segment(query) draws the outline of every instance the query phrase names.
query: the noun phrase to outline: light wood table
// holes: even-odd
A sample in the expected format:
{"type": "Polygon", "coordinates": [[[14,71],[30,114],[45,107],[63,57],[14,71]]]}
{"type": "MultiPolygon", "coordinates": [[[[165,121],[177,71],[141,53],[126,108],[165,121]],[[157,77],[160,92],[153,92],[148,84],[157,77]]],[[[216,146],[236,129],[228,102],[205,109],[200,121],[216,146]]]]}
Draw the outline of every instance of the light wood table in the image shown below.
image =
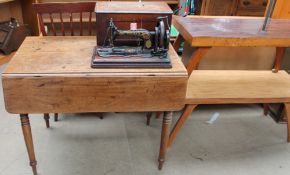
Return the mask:
{"type": "Polygon", "coordinates": [[[180,110],[184,107],[184,103],[188,76],[186,70],[171,45],[169,52],[173,67],[169,69],[139,69],[130,68],[126,69],[92,69],[90,65],[93,49],[96,44],[96,37],[27,37],[18,51],[10,62],[6,70],[2,75],[3,81],[3,86],[6,110],[10,113],[20,114],[24,137],[30,161],[34,174],[37,174],[36,167],[36,161],[34,151],[31,131],[28,114],[33,113],[60,113],[103,112],[127,112],[150,111],[167,111],[164,116],[161,137],[159,160],[159,168],[161,168],[164,161],[166,147],[169,137],[170,126],[172,118],[172,111],[180,110]]]}
{"type": "Polygon", "coordinates": [[[194,70],[198,68],[198,64],[202,58],[208,51],[212,47],[217,47],[222,46],[233,47],[237,46],[242,47],[256,47],[269,46],[277,48],[275,64],[272,71],[276,72],[280,69],[285,48],[290,46],[290,20],[272,19],[268,22],[267,29],[266,31],[262,31],[262,26],[264,21],[264,17],[222,17],[200,16],[188,16],[190,17],[173,16],[173,24],[179,32],[179,36],[173,46],[177,50],[183,41],[187,42],[192,47],[197,47],[197,49],[190,58],[187,68],[189,75],[194,70]]]}
{"type": "MultiPolygon", "coordinates": [[[[290,20],[270,20],[266,32],[261,30],[264,18],[236,17],[209,17],[205,16],[185,17],[173,16],[173,23],[180,33],[173,47],[177,50],[183,40],[188,43],[193,47],[198,47],[191,57],[187,66],[187,71],[190,76],[188,81],[186,97],[186,105],[182,114],[179,118],[172,130],[167,144],[168,148],[173,142],[184,124],[192,112],[198,105],[205,104],[222,104],[265,103],[284,103],[286,107],[286,112],[290,122],[290,79],[285,71],[277,72],[280,68],[285,48],[290,46],[290,20]],[[269,71],[229,71],[221,70],[217,71],[209,70],[197,70],[199,62],[209,49],[214,46],[248,46],[252,47],[261,46],[270,46],[277,47],[276,60],[273,72],[269,71]]],[[[288,123],[288,142],[290,142],[290,123],[288,123]]]]}
{"type": "MultiPolygon", "coordinates": [[[[290,76],[284,71],[280,71],[277,73],[273,73],[270,71],[253,71],[209,70],[195,70],[189,78],[188,83],[186,97],[186,105],[183,113],[171,131],[168,147],[172,144],[180,130],[193,110],[199,105],[206,104],[235,104],[258,103],[285,103],[286,113],[289,122],[290,120],[290,76]]],[[[290,121],[287,128],[288,135],[287,139],[290,143],[290,121]]]]}

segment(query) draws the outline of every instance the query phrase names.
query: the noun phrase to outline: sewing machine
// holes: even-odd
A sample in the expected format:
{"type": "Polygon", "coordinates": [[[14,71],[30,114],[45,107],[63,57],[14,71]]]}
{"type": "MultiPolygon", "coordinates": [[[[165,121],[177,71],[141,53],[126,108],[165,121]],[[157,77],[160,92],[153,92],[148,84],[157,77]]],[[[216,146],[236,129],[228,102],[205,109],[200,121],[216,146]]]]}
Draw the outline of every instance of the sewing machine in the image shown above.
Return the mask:
{"type": "MultiPolygon", "coordinates": [[[[122,9],[120,9],[120,16],[118,16],[118,10],[114,9],[115,2],[98,2],[96,5],[96,12],[98,12],[96,17],[102,16],[99,21],[97,18],[97,45],[93,54],[92,65],[93,68],[111,67],[145,67],[171,68],[171,64],[169,56],[167,53],[168,51],[170,40],[170,28],[171,14],[169,13],[147,15],[149,12],[144,15],[144,9],[150,9],[153,7],[158,7],[156,3],[144,3],[128,2],[129,7],[125,6],[130,12],[130,7],[134,8],[134,15],[128,16],[121,15],[122,13],[122,9]],[[106,10],[111,4],[111,10],[115,11],[115,13],[104,16],[104,14],[101,10],[106,4],[106,10]]],[[[165,4],[161,4],[162,8],[165,4]]]]}

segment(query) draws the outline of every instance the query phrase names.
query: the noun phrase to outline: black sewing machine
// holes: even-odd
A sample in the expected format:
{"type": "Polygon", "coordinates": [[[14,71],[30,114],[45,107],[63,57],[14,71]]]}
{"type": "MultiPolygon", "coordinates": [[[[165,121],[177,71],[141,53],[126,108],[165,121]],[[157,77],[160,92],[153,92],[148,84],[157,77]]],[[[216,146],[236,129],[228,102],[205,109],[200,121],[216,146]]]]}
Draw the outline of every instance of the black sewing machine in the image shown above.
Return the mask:
{"type": "Polygon", "coordinates": [[[102,46],[97,46],[94,52],[92,63],[92,68],[109,67],[151,67],[172,68],[168,53],[169,46],[170,40],[170,35],[168,23],[168,17],[159,17],[156,19],[157,23],[155,31],[151,31],[143,29],[119,30],[114,23],[113,19],[111,18],[108,25],[105,38],[102,46]]]}

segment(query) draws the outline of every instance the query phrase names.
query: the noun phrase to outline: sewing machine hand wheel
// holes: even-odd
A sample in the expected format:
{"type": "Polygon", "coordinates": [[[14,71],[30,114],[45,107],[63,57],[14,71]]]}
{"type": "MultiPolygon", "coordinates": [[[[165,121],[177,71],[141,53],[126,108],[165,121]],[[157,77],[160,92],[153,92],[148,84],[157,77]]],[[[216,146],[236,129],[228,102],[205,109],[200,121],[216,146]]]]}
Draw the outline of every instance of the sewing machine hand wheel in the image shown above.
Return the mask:
{"type": "Polygon", "coordinates": [[[159,47],[164,48],[164,44],[165,32],[165,28],[164,21],[162,20],[160,21],[159,22],[159,27],[158,25],[159,31],[159,47]]]}

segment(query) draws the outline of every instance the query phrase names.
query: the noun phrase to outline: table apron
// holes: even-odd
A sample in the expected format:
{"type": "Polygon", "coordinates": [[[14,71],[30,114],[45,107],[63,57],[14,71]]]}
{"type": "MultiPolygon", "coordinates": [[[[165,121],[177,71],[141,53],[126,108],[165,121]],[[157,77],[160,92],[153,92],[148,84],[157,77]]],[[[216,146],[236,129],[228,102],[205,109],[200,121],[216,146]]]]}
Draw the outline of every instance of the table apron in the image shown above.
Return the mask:
{"type": "Polygon", "coordinates": [[[3,75],[3,88],[6,110],[10,113],[54,113],[77,112],[117,112],[150,111],[176,111],[182,109],[184,105],[187,82],[187,77],[179,76],[158,77],[153,76],[135,77],[71,77],[67,76],[41,77],[16,77],[3,75]]]}

